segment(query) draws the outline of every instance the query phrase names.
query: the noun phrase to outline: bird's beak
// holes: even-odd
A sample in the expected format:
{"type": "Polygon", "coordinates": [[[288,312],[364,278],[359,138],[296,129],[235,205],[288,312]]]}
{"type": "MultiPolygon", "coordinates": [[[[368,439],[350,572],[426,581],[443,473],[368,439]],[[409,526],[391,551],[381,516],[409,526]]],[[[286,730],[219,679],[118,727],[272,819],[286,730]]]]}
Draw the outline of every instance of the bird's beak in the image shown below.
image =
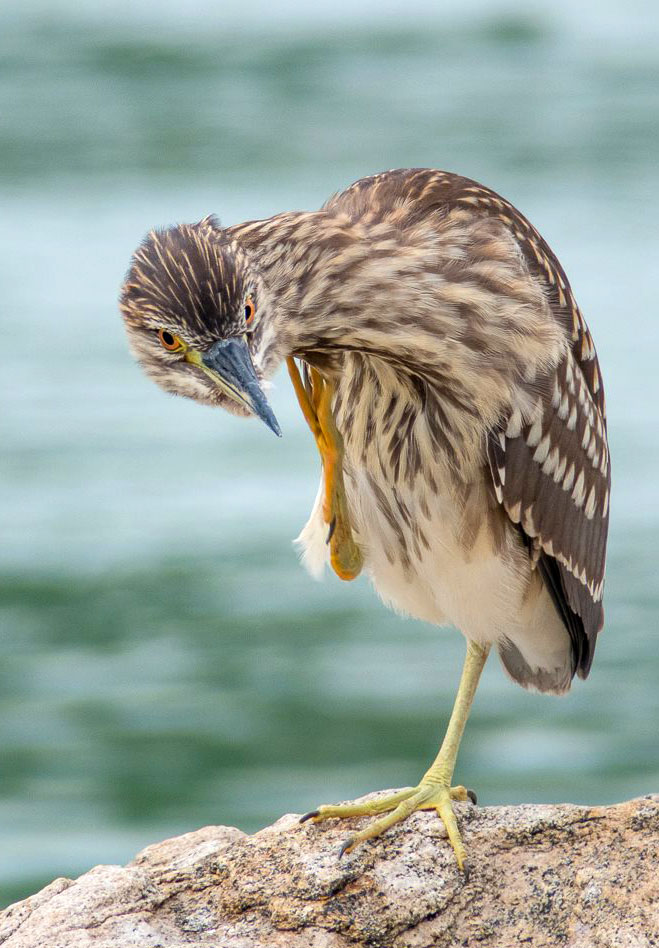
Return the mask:
{"type": "Polygon", "coordinates": [[[238,403],[246,406],[263,421],[277,436],[281,436],[281,430],[274,414],[259,384],[248,349],[247,343],[244,338],[232,338],[214,343],[209,349],[202,353],[193,353],[197,358],[192,359],[218,386],[226,394],[238,403]]]}

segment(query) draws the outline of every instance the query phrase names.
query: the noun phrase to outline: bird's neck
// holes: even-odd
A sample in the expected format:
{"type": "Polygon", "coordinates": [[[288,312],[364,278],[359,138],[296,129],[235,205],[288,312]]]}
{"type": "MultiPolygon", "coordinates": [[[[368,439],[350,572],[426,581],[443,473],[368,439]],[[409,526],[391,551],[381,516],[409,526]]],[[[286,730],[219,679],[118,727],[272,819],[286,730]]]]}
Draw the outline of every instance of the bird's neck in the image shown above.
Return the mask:
{"type": "Polygon", "coordinates": [[[415,366],[421,366],[424,348],[420,336],[425,336],[432,349],[432,361],[436,363],[438,342],[434,321],[429,333],[416,318],[426,307],[430,294],[423,294],[423,274],[433,277],[436,271],[436,250],[426,232],[424,240],[411,239],[384,220],[374,221],[364,217],[355,220],[344,214],[322,210],[315,212],[292,212],[231,228],[230,235],[251,255],[262,276],[267,297],[268,349],[263,358],[269,373],[275,370],[283,357],[296,355],[318,361],[335,353],[355,351],[379,357],[396,359],[403,368],[407,357],[415,366]]]}
{"type": "Polygon", "coordinates": [[[267,327],[263,332],[263,373],[271,375],[287,355],[298,355],[312,362],[324,359],[340,367],[343,354],[352,352],[384,362],[400,375],[424,381],[446,406],[455,406],[459,419],[471,419],[480,432],[492,427],[510,409],[518,385],[528,373],[540,375],[560,358],[565,340],[550,313],[540,287],[533,283],[498,221],[465,219],[464,212],[399,228],[381,215],[352,218],[345,213],[322,211],[289,213],[232,228],[231,234],[255,260],[266,289],[267,327]],[[485,280],[481,271],[487,263],[497,280],[487,271],[485,280]]]}
{"type": "Polygon", "coordinates": [[[254,259],[263,278],[268,293],[271,310],[268,316],[278,322],[278,331],[297,343],[297,333],[303,339],[324,339],[328,329],[328,313],[335,309],[340,297],[354,305],[355,301],[349,288],[347,266],[363,264],[368,258],[370,246],[363,224],[350,221],[346,215],[329,214],[321,210],[313,212],[293,212],[280,214],[268,219],[250,222],[231,228],[229,232],[254,259]]]}

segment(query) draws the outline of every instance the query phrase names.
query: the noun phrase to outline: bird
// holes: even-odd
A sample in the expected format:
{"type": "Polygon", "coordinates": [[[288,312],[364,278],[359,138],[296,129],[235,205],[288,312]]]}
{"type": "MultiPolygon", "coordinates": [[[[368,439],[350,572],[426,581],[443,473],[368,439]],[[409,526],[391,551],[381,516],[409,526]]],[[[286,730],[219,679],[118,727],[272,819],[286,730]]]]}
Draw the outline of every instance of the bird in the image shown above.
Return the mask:
{"type": "Polygon", "coordinates": [[[438,754],[417,785],[353,804],[323,804],[301,818],[312,822],[370,816],[342,845],[341,854],[379,835],[417,810],[434,810],[444,823],[459,871],[468,872],[469,862],[453,804],[477,797],[453,779],[458,750],[488,652],[495,649],[510,680],[529,690],[558,695],[567,693],[575,676],[587,678],[604,618],[603,595],[611,478],[603,381],[594,343],[561,264],[539,232],[508,200],[470,178],[428,167],[393,170],[361,178],[314,211],[294,211],[224,227],[213,214],[195,223],[150,230],[134,254],[121,290],[120,305],[130,348],[148,375],[166,391],[261,420],[278,436],[282,432],[265,394],[271,378],[285,362],[303,414],[321,453],[321,480],[312,512],[298,539],[304,564],[316,575],[328,565],[346,582],[365,571],[383,602],[402,614],[462,631],[467,650],[454,704],[438,754]]]}

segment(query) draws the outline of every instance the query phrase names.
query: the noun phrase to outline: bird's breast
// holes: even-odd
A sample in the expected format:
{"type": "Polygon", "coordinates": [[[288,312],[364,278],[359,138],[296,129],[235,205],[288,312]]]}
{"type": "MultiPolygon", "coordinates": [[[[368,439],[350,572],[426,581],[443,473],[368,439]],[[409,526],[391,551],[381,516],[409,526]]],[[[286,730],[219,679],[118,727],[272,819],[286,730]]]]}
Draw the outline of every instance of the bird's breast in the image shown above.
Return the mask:
{"type": "Polygon", "coordinates": [[[475,447],[471,458],[464,449],[472,434],[465,423],[457,441],[442,408],[431,391],[423,395],[387,368],[376,377],[361,365],[358,385],[349,371],[337,391],[336,420],[344,440],[346,489],[353,527],[365,558],[365,567],[383,601],[400,611],[437,624],[451,623],[459,626],[468,636],[485,643],[499,640],[510,626],[510,615],[519,613],[531,580],[527,555],[492,493],[485,459],[475,447]]]}

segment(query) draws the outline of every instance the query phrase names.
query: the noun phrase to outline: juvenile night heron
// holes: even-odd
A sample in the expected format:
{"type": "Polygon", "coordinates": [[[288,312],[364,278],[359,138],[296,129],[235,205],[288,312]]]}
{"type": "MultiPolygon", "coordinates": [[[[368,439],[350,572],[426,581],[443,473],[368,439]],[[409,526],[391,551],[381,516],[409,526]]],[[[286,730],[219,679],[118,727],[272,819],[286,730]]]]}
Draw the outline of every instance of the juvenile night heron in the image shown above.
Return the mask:
{"type": "Polygon", "coordinates": [[[278,434],[280,430],[261,387],[286,359],[299,402],[320,450],[323,472],[317,501],[300,538],[307,567],[319,573],[327,560],[342,579],[353,579],[364,567],[384,601],[400,611],[437,624],[453,623],[466,635],[467,653],[453,711],[438,755],[418,785],[362,805],[321,806],[307,817],[314,820],[372,814],[379,817],[347,840],[342,852],[378,834],[418,809],[435,809],[445,824],[460,869],[467,859],[451,802],[466,799],[468,791],[451,785],[459,744],[482,669],[493,644],[510,678],[527,688],[558,694],[568,691],[574,675],[587,677],[603,618],[602,598],[609,505],[610,475],[603,388],[593,342],[560,263],[537,231],[508,201],[471,180],[434,169],[395,170],[358,181],[315,212],[292,212],[223,229],[214,218],[149,233],[134,255],[120,299],[131,348],[148,374],[166,390],[261,419],[278,434]]]}

